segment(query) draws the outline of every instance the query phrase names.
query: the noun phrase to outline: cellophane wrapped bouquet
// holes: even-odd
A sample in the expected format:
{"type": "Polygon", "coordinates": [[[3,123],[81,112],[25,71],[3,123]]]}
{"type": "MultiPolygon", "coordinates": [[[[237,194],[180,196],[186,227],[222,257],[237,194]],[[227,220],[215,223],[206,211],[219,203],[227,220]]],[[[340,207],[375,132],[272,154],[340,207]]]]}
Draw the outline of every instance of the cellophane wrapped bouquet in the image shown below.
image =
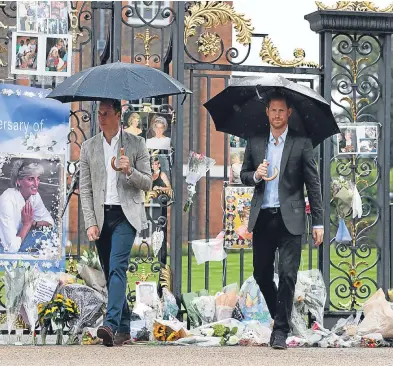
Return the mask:
{"type": "Polygon", "coordinates": [[[187,196],[187,200],[184,207],[184,212],[188,212],[193,202],[193,196],[196,192],[195,188],[196,184],[216,162],[215,160],[204,155],[192,151],[191,150],[189,154],[188,165],[188,169],[186,179],[188,195],[187,196]]]}

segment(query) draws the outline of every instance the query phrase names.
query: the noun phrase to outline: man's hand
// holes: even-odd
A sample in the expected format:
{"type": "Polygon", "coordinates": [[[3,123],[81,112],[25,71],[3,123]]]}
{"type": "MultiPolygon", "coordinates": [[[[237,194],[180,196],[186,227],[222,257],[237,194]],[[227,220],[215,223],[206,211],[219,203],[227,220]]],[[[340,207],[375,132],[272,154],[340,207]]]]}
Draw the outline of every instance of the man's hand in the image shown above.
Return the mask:
{"type": "Polygon", "coordinates": [[[98,226],[96,225],[94,226],[92,226],[87,229],[87,236],[89,241],[94,241],[99,239],[100,232],[98,226]]]}
{"type": "Polygon", "coordinates": [[[324,229],[322,228],[314,228],[312,233],[314,241],[314,245],[317,247],[322,244],[323,240],[324,233],[324,229]]]}
{"type": "Polygon", "coordinates": [[[258,181],[262,179],[267,176],[268,172],[269,161],[268,163],[265,159],[264,162],[259,165],[255,173],[255,177],[258,181]]]}
{"type": "Polygon", "coordinates": [[[132,172],[129,158],[125,155],[121,155],[119,161],[119,168],[122,169],[122,172],[128,175],[130,175],[132,172]]]}

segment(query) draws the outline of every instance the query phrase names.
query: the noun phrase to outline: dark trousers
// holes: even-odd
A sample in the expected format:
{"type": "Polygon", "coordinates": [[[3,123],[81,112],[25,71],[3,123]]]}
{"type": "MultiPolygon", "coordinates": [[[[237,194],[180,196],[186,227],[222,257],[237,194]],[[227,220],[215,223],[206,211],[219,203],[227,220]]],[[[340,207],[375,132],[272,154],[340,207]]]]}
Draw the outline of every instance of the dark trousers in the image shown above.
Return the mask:
{"type": "Polygon", "coordinates": [[[297,279],[297,273],[300,265],[301,251],[301,236],[291,234],[286,228],[279,210],[275,214],[274,210],[266,209],[262,209],[259,214],[253,233],[253,255],[254,277],[266,301],[271,316],[274,320],[274,326],[273,331],[277,334],[281,334],[285,336],[289,333],[295,286],[297,279]],[[279,253],[278,271],[279,277],[279,283],[278,290],[274,280],[274,267],[275,255],[277,248],[279,253]]]}
{"type": "Polygon", "coordinates": [[[97,250],[107,283],[108,293],[108,298],[107,313],[105,318],[104,325],[110,327],[114,333],[129,333],[131,316],[126,298],[127,280],[127,272],[131,250],[136,234],[135,228],[130,224],[119,206],[113,210],[105,210],[104,222],[100,238],[96,243],[97,250]]]}

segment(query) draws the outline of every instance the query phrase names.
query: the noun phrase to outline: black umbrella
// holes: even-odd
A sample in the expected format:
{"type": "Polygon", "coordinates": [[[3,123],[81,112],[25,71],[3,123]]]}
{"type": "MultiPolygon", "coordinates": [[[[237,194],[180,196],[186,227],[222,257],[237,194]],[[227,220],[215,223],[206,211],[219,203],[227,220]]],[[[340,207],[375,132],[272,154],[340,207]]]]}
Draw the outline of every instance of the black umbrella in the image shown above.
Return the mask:
{"type": "Polygon", "coordinates": [[[105,99],[132,100],[137,100],[142,98],[159,97],[182,94],[191,94],[192,92],[179,82],[167,74],[157,69],[142,65],[128,63],[117,62],[89,68],[73,75],[57,86],[47,97],[59,100],[64,103],[80,101],[97,101],[105,99]]]}
{"type": "MultiPolygon", "coordinates": [[[[179,82],[167,74],[157,69],[146,66],[128,63],[117,62],[89,68],[73,75],[57,86],[46,98],[56,99],[63,103],[82,101],[98,101],[106,99],[128,100],[130,101],[144,98],[161,97],[184,94],[184,98],[192,92],[179,82]]],[[[120,133],[120,155],[124,154],[122,134],[123,130],[123,126],[121,126],[120,133]]],[[[112,159],[112,168],[117,171],[122,170],[115,166],[115,156],[112,159]]],[[[63,215],[67,206],[70,197],[69,193],[62,215],[63,215]]],[[[78,177],[76,175],[74,185],[78,185],[78,177]]]]}
{"type": "Polygon", "coordinates": [[[246,138],[256,135],[265,135],[269,132],[270,127],[266,112],[266,102],[272,94],[278,92],[285,95],[291,102],[293,111],[288,123],[290,128],[311,138],[315,147],[327,138],[340,132],[331,110],[329,103],[311,88],[292,82],[277,74],[268,74],[256,77],[245,77],[238,80],[204,104],[212,117],[217,131],[223,132],[246,138]]]}

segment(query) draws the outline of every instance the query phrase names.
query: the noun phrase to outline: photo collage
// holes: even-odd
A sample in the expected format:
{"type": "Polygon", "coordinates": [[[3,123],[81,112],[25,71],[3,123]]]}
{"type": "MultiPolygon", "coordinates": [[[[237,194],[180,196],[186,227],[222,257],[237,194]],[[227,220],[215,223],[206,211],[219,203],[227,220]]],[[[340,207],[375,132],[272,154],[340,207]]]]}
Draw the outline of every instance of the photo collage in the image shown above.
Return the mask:
{"type": "Polygon", "coordinates": [[[67,1],[17,1],[17,31],[12,33],[12,50],[11,73],[16,74],[51,76],[71,76],[72,47],[72,37],[68,32],[68,8],[69,6],[67,1]]]}
{"type": "Polygon", "coordinates": [[[249,233],[247,229],[248,225],[251,206],[251,200],[253,195],[254,189],[253,187],[227,186],[229,187],[225,187],[225,224],[224,247],[227,249],[246,249],[252,247],[252,233],[249,233]]]}
{"type": "Polygon", "coordinates": [[[336,155],[375,155],[378,153],[378,125],[375,123],[363,123],[359,125],[351,124],[339,125],[341,133],[336,135],[336,155]]]}
{"type": "Polygon", "coordinates": [[[150,162],[153,181],[152,190],[146,194],[145,204],[158,203],[158,199],[161,194],[166,194],[171,199],[173,199],[173,191],[171,183],[172,153],[171,137],[172,135],[172,124],[175,118],[175,112],[169,111],[164,113],[158,112],[136,112],[127,107],[123,107],[122,117],[124,126],[124,131],[142,137],[146,140],[146,145],[150,154],[150,162]]]}

